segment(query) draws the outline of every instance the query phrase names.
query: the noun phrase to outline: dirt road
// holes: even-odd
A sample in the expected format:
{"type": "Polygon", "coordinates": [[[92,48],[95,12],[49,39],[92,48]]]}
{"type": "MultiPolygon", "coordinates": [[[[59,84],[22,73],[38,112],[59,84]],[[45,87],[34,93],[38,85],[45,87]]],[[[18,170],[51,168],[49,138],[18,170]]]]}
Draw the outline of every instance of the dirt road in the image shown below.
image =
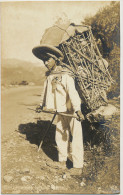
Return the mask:
{"type": "MultiPolygon", "coordinates": [[[[107,125],[111,128],[113,133],[111,136],[114,136],[116,141],[112,142],[113,148],[111,146],[110,155],[105,153],[104,146],[102,143],[91,146],[88,141],[85,145],[85,165],[83,171],[83,175],[79,176],[71,176],[58,167],[54,167],[54,161],[57,161],[57,151],[55,141],[55,125],[56,121],[54,122],[48,135],[47,135],[41,150],[37,153],[38,146],[42,137],[53,115],[43,114],[45,113],[38,114],[27,109],[29,107],[34,109],[39,102],[42,88],[37,86],[26,86],[15,88],[3,89],[2,96],[2,118],[1,147],[2,151],[1,158],[1,168],[2,172],[1,177],[2,187],[2,194],[30,194],[53,193],[66,193],[83,194],[118,193],[119,191],[119,119],[119,115],[115,116],[107,125]]],[[[67,163],[68,169],[71,165],[71,161],[67,163]]],[[[94,137],[94,132],[90,135],[94,137]]],[[[107,151],[109,151],[108,147],[107,151]]]]}
{"type": "Polygon", "coordinates": [[[30,110],[26,109],[29,107],[33,105],[36,105],[32,107],[35,107],[39,104],[41,91],[42,90],[41,87],[32,87],[24,86],[26,87],[22,87],[5,89],[2,94],[2,107],[1,105],[2,113],[2,137],[8,135],[17,128],[19,124],[24,123],[24,121],[28,121],[26,120],[32,121],[33,117],[34,117],[34,113],[30,113],[30,110]]]}

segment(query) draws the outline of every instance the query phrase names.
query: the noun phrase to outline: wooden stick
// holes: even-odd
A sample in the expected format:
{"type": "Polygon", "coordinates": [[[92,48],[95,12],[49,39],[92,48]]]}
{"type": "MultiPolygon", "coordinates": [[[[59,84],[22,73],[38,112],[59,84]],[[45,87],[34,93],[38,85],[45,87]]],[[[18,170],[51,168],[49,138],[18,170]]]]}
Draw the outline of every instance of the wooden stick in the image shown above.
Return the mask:
{"type": "MultiPolygon", "coordinates": [[[[77,53],[82,67],[82,65],[83,65],[80,57],[78,53],[77,53]]],[[[78,46],[76,42],[76,40],[75,40],[74,44],[72,40],[72,43],[73,47],[75,43],[78,48],[78,46]]]]}
{"type": "Polygon", "coordinates": [[[85,55],[83,54],[78,50],[74,47],[72,48],[77,52],[83,57],[91,63],[96,65],[94,66],[97,66],[98,69],[106,75],[107,75],[106,72],[105,72],[101,69],[100,68],[100,67],[95,64],[92,60],[85,55]]]}
{"type": "Polygon", "coordinates": [[[64,51],[68,61],[71,68],[74,73],[75,71],[74,69],[73,71],[73,66],[72,66],[69,58],[65,47],[63,43],[62,46],[62,47],[64,51]]]}
{"type": "MultiPolygon", "coordinates": [[[[72,55],[70,55],[72,60],[73,65],[74,65],[75,71],[77,70],[76,64],[75,63],[73,59],[72,59],[72,55]]],[[[70,49],[68,45],[66,45],[68,50],[69,55],[70,53],[70,49]]]]}
{"type": "MultiPolygon", "coordinates": [[[[79,118],[75,115],[68,113],[59,112],[53,111],[45,110],[40,111],[42,112],[51,114],[55,114],[56,113],[57,115],[59,115],[69,117],[78,119],[79,118]]],[[[36,112],[36,110],[34,109],[28,108],[26,109],[32,110],[36,112]]]]}
{"type": "Polygon", "coordinates": [[[50,123],[46,131],[45,132],[45,133],[40,143],[38,148],[38,152],[39,152],[42,145],[45,137],[46,137],[47,132],[49,131],[52,124],[56,116],[57,112],[55,112],[51,122],[50,123]]]}

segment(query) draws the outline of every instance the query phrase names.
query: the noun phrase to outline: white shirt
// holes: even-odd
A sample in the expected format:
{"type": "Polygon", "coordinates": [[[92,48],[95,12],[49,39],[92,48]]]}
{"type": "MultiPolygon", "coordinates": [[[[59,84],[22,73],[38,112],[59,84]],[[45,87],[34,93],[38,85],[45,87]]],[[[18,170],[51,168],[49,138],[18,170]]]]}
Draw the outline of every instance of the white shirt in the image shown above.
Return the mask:
{"type": "Polygon", "coordinates": [[[56,112],[76,111],[81,110],[81,100],[78,94],[78,93],[75,88],[74,80],[70,75],[66,74],[52,74],[48,76],[44,84],[44,89],[43,106],[44,106],[48,109],[55,109],[58,111],[56,112]]]}

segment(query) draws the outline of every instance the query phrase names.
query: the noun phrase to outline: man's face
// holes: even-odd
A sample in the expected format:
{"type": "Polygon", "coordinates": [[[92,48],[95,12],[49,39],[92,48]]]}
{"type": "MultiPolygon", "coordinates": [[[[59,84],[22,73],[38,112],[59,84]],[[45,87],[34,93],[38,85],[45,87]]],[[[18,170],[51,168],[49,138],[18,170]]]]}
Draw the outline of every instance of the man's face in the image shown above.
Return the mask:
{"type": "Polygon", "coordinates": [[[53,58],[49,58],[48,60],[44,62],[46,67],[49,69],[47,70],[52,70],[55,66],[56,64],[54,59],[53,58]]]}

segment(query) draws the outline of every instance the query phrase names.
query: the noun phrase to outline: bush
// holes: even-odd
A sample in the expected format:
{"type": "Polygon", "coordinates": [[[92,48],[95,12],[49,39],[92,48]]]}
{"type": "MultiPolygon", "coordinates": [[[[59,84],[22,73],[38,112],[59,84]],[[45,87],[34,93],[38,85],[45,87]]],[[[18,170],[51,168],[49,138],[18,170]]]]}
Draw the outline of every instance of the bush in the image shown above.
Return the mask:
{"type": "Polygon", "coordinates": [[[103,55],[103,57],[107,57],[113,49],[115,43],[119,48],[120,44],[120,3],[118,2],[111,2],[110,6],[107,6],[101,10],[93,17],[88,17],[85,19],[85,23],[86,25],[90,25],[92,27],[92,31],[94,35],[98,41],[97,42],[100,49],[103,55]]]}
{"type": "Polygon", "coordinates": [[[114,83],[112,84],[110,89],[108,93],[108,98],[112,98],[116,96],[119,96],[120,92],[120,48],[115,45],[113,50],[111,52],[108,60],[109,62],[109,68],[108,68],[111,75],[114,80],[114,83]]]}
{"type": "Polygon", "coordinates": [[[83,22],[87,25],[89,25],[92,27],[92,31],[93,33],[100,51],[103,57],[106,58],[109,63],[109,71],[114,81],[114,82],[108,92],[108,97],[113,98],[111,97],[118,96],[120,93],[120,2],[118,2],[114,1],[116,2],[111,2],[111,4],[102,9],[94,16],[85,18],[85,22],[83,22]]]}

